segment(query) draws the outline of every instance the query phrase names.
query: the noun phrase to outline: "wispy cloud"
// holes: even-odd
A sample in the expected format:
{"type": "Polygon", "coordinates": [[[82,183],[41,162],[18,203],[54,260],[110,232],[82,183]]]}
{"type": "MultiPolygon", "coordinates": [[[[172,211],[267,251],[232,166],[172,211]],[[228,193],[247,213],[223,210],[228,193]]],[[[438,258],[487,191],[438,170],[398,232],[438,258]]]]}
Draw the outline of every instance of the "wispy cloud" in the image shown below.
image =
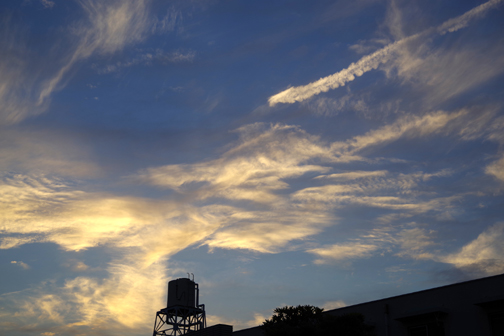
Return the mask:
{"type": "Polygon", "coordinates": [[[492,163],[486,167],[485,172],[490,175],[492,175],[496,178],[502,181],[504,181],[504,157],[503,157],[498,160],[492,163]]]}
{"type": "Polygon", "coordinates": [[[38,98],[37,105],[42,104],[51,94],[61,82],[64,76],[72,67],[78,61],[89,57],[94,53],[112,53],[122,48],[127,44],[138,41],[144,36],[148,29],[149,25],[147,6],[147,0],[131,1],[115,1],[106,3],[96,2],[89,0],[81,1],[82,7],[87,15],[87,22],[83,22],[76,26],[74,33],[78,39],[78,43],[73,52],[69,55],[68,59],[56,74],[50,79],[46,81],[42,89],[38,98]]]}
{"type": "MultiPolygon", "coordinates": [[[[153,23],[149,17],[148,0],[130,1],[112,1],[104,2],[89,0],[78,1],[86,18],[75,23],[66,30],[70,32],[68,38],[70,43],[64,52],[60,55],[38,55],[34,57],[23,44],[23,32],[21,28],[10,26],[10,20],[3,20],[0,39],[3,51],[0,63],[0,123],[5,124],[11,124],[16,123],[31,115],[35,115],[43,112],[47,109],[51,95],[56,91],[65,86],[69,71],[79,62],[97,54],[108,54],[116,52],[131,44],[142,40],[149,34],[153,23]],[[38,63],[48,62],[51,66],[42,65],[38,63]]],[[[42,1],[46,7],[50,7],[53,2],[49,1],[42,1]]]]}
{"type": "Polygon", "coordinates": [[[422,137],[440,132],[452,121],[468,113],[465,109],[452,113],[441,111],[430,113],[420,116],[408,115],[401,118],[390,124],[369,132],[361,136],[356,136],[344,144],[335,143],[332,147],[345,146],[350,153],[357,152],[367,147],[385,144],[403,138],[415,138],[422,137]]]}
{"type": "Polygon", "coordinates": [[[103,68],[97,69],[99,74],[103,74],[110,73],[118,71],[122,68],[126,68],[137,65],[144,65],[149,66],[154,63],[161,64],[174,63],[193,62],[195,55],[195,51],[183,52],[179,51],[169,52],[165,52],[159,49],[158,48],[155,52],[143,54],[131,60],[127,61],[119,61],[113,64],[108,65],[103,68]]]}
{"type": "Polygon", "coordinates": [[[401,44],[407,41],[402,40],[391,44],[373,53],[362,58],[357,62],[352,64],[347,68],[335,74],[322,78],[317,81],[304,86],[292,87],[275,95],[270,97],[268,100],[270,106],[274,106],[278,103],[293,103],[302,101],[310,98],[315,95],[340,87],[369,71],[377,68],[380,64],[388,61],[392,52],[401,44]]]}
{"type": "Polygon", "coordinates": [[[368,233],[356,238],[351,242],[323,246],[319,248],[311,249],[306,251],[316,255],[315,264],[338,263],[345,264],[350,261],[368,258],[381,254],[393,254],[398,257],[410,259],[429,260],[452,265],[458,270],[470,278],[499,274],[504,271],[504,263],[503,252],[504,223],[498,223],[489,227],[475,239],[464,246],[457,252],[450,252],[442,249],[440,242],[436,238],[436,231],[425,229],[425,225],[420,226],[415,223],[410,223],[398,230],[392,227],[377,227],[368,233]]]}
{"type": "Polygon", "coordinates": [[[202,200],[211,197],[222,197],[234,200],[238,199],[249,200],[260,203],[269,203],[279,201],[279,197],[275,192],[289,187],[282,179],[298,177],[309,172],[325,172],[329,168],[312,164],[308,161],[318,158],[324,158],[329,161],[333,159],[333,155],[328,147],[319,142],[318,138],[307,134],[298,128],[284,125],[273,125],[269,127],[264,124],[260,123],[246,126],[239,129],[241,137],[240,141],[234,148],[223,154],[221,158],[211,161],[190,165],[172,165],[156,168],[147,169],[141,174],[140,178],[154,185],[172,188],[183,193],[188,193],[202,200]],[[201,182],[201,187],[195,188],[191,186],[201,182]]]}
{"type": "Polygon", "coordinates": [[[503,1],[501,0],[491,0],[478,6],[458,17],[449,20],[445,22],[436,29],[441,34],[451,33],[468,26],[468,25],[472,20],[483,17],[487,11],[495,7],[503,1]]]}
{"type": "Polygon", "coordinates": [[[504,223],[500,222],[490,227],[480,234],[477,238],[460,249],[460,251],[443,256],[439,258],[440,261],[451,264],[465,272],[471,273],[473,277],[493,275],[502,273],[504,270],[504,223]]]}
{"type": "MultiPolygon", "coordinates": [[[[352,169],[347,162],[369,163],[365,149],[388,145],[401,139],[422,139],[433,135],[452,136],[468,141],[496,136],[498,130],[487,131],[485,125],[496,119],[493,113],[471,126],[466,122],[474,115],[470,109],[455,112],[439,111],[416,117],[407,115],[392,123],[344,141],[329,143],[304,131],[300,127],[278,124],[252,124],[237,129],[238,139],[216,158],[192,164],[175,164],[144,169],[132,177],[135,181],[174,191],[163,200],[115,195],[110,193],[84,191],[64,179],[39,175],[5,175],[0,186],[0,211],[2,215],[2,248],[7,249],[33,242],[52,242],[67,251],[80,251],[104,245],[113,250],[115,257],[104,270],[108,275],[103,279],[94,279],[86,264],[77,262],[69,266],[80,275],[60,285],[27,294],[31,307],[17,300],[14,306],[25,309],[29,318],[40,316],[56,332],[70,328],[86,330],[96,325],[105,330],[125,325],[133,329],[148,326],[163,294],[146,290],[153,275],[162,281],[170,271],[169,259],[178,252],[192,246],[206,246],[210,249],[239,249],[262,253],[276,253],[288,250],[304,250],[314,255],[317,264],[339,263],[387,254],[400,258],[437,261],[465,267],[458,254],[441,259],[433,256],[436,234],[426,225],[403,223],[411,217],[426,214],[432,218],[450,211],[465,197],[459,194],[447,196],[425,191],[434,181],[452,176],[453,171],[449,169],[428,172],[418,171],[404,173],[383,169],[352,169]],[[365,209],[380,209],[381,220],[376,214],[376,226],[362,231],[360,236],[318,246],[309,239],[340,223],[338,210],[349,206],[365,209]],[[126,317],[125,312],[134,306],[141,311],[142,316],[126,317]]],[[[472,255],[465,251],[463,257],[467,259],[472,255]]]]}
{"type": "Polygon", "coordinates": [[[12,129],[4,129],[0,134],[0,143],[2,146],[0,153],[0,170],[4,172],[15,171],[21,174],[43,174],[63,176],[83,177],[96,176],[103,172],[99,165],[94,162],[94,156],[91,152],[83,143],[78,141],[78,138],[71,137],[66,134],[54,130],[12,129]]]}
{"type": "Polygon", "coordinates": [[[26,270],[30,269],[31,267],[27,264],[22,261],[11,261],[11,264],[14,264],[18,265],[22,268],[26,270]]]}
{"type": "Polygon", "coordinates": [[[54,1],[46,0],[40,0],[40,1],[45,8],[52,8],[55,4],[55,2],[54,1]]]}
{"type": "Polygon", "coordinates": [[[420,37],[435,34],[443,34],[456,31],[468,25],[470,21],[482,17],[486,12],[499,4],[503,0],[491,0],[458,17],[448,20],[436,28],[430,28],[420,33],[403,38],[380,49],[369,55],[365,56],[355,63],[337,73],[320,79],[307,85],[290,88],[270,97],[268,100],[270,106],[280,103],[293,103],[302,101],[310,98],[315,95],[340,87],[369,71],[376,69],[382,64],[387,62],[396,56],[397,51],[401,49],[406,44],[420,37]]]}
{"type": "Polygon", "coordinates": [[[331,246],[314,249],[306,251],[315,254],[320,258],[315,260],[315,264],[322,264],[328,261],[353,259],[358,258],[364,258],[372,256],[372,252],[378,249],[378,246],[370,244],[356,243],[346,243],[342,244],[336,244],[331,246]]]}
{"type": "Polygon", "coordinates": [[[35,287],[16,294],[5,294],[0,297],[3,306],[7,306],[11,309],[8,315],[16,318],[8,325],[2,325],[2,330],[17,330],[29,324],[40,333],[45,332],[51,332],[58,334],[90,333],[95,334],[97,329],[102,334],[116,333],[118,329],[127,328],[129,332],[141,332],[152,328],[152,321],[156,311],[163,306],[164,290],[163,286],[152,286],[153,279],[160,283],[166,282],[166,271],[164,263],[157,263],[141,269],[120,263],[112,263],[108,269],[109,277],[104,279],[100,279],[81,276],[73,279],[67,279],[63,285],[59,287],[53,283],[43,283],[35,287]],[[128,312],[132,310],[136,312],[132,317],[128,312]]]}
{"type": "Polygon", "coordinates": [[[335,309],[341,308],[347,306],[347,305],[344,301],[340,300],[335,300],[337,301],[330,301],[326,302],[321,306],[323,307],[325,311],[335,309]]]}
{"type": "Polygon", "coordinates": [[[37,177],[21,176],[5,177],[0,187],[1,192],[0,205],[2,211],[3,235],[0,245],[4,248],[10,248],[34,241],[55,243],[68,251],[77,251],[104,244],[109,244],[118,248],[132,248],[136,252],[130,251],[131,262],[141,265],[148,265],[179,251],[211,234],[221,223],[215,218],[221,210],[210,207],[198,209],[186,206],[180,206],[175,202],[162,202],[153,200],[109,195],[97,193],[88,193],[72,188],[61,181],[41,176],[37,177]],[[166,245],[161,243],[166,236],[177,237],[179,244],[166,245]],[[187,225],[198,229],[201,235],[188,234],[187,225]]]}

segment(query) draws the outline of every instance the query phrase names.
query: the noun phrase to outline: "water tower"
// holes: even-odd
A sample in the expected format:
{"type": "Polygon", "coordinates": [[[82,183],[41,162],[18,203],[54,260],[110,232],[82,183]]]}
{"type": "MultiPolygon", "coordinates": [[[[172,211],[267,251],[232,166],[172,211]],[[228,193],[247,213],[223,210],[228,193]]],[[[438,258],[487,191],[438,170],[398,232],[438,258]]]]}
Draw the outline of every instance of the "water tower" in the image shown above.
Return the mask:
{"type": "Polygon", "coordinates": [[[192,280],[189,278],[180,278],[175,280],[169,281],[168,288],[167,307],[162,309],[156,313],[156,318],[154,326],[153,336],[162,335],[183,335],[190,332],[199,330],[206,327],[206,321],[204,305],[199,303],[199,289],[198,284],[194,282],[194,275],[192,280]]]}

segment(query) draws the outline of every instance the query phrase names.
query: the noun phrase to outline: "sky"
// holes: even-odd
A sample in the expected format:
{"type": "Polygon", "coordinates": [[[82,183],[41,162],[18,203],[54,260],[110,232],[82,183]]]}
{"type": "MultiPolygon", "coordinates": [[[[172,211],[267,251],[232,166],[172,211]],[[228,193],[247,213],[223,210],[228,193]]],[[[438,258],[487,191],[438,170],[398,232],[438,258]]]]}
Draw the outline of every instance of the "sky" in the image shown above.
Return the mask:
{"type": "Polygon", "coordinates": [[[3,0],[0,9],[0,331],[10,335],[151,335],[156,312],[166,306],[167,281],[192,274],[200,287],[200,302],[205,304],[208,324],[231,323],[235,330],[258,325],[278,306],[306,304],[331,309],[477,278],[504,273],[504,0],[310,0],[107,0],[3,0]]]}

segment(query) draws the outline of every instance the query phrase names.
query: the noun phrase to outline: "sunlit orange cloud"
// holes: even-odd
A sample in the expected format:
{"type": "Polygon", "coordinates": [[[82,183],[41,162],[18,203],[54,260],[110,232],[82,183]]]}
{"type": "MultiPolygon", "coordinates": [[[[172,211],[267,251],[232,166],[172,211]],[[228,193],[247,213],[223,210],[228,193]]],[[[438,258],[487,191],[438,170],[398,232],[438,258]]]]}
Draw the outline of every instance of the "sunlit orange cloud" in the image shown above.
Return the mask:
{"type": "MultiPolygon", "coordinates": [[[[144,329],[152,324],[151,317],[162,304],[163,288],[147,293],[144,289],[153,275],[161,284],[173,270],[169,260],[176,253],[190,246],[207,246],[211,249],[243,249],[261,253],[275,253],[292,248],[305,249],[316,256],[314,261],[319,264],[365,258],[395,248],[397,257],[435,260],[429,248],[435,245],[435,235],[419,225],[394,229],[386,225],[399,217],[381,218],[382,226],[349,241],[327,246],[300,245],[293,247],[292,243],[305,241],[332,225],[338,225],[336,210],[347,203],[401,211],[400,216],[429,212],[444,216],[460,195],[446,198],[420,194],[415,190],[423,183],[452,174],[449,170],[427,173],[400,174],[382,170],[335,173],[332,167],[339,162],[346,152],[358,151],[406,137],[426,137],[439,132],[463,137],[473,133],[462,129],[462,119],[473,112],[451,112],[438,112],[419,117],[405,117],[393,124],[343,142],[328,144],[294,126],[256,124],[240,129],[240,140],[219,158],[191,165],[171,165],[143,170],[134,178],[152,185],[175,190],[176,196],[163,201],[136,197],[121,197],[108,193],[86,192],[66,184],[64,180],[40,175],[17,175],[5,178],[0,186],[3,239],[0,247],[9,248],[32,242],[52,242],[67,250],[78,251],[102,245],[115,249],[117,256],[107,267],[108,277],[100,280],[92,277],[81,264],[78,277],[67,280],[63,286],[47,284],[15,299],[16,307],[25,307],[30,319],[40,315],[40,323],[54,322],[54,328],[96,328],[101,329],[126,327],[144,329]],[[292,189],[287,180],[302,178],[308,173],[321,186],[292,189]],[[126,300],[140,309],[143,317],[131,318],[125,314],[130,308],[126,300]]],[[[464,266],[460,256],[451,255],[440,261],[464,266]]],[[[488,133],[478,133],[480,137],[489,137],[488,133]]]]}
{"type": "Polygon", "coordinates": [[[79,334],[100,334],[107,335],[116,333],[120,330],[128,329],[128,332],[136,332],[141,333],[152,328],[152,317],[159,308],[163,306],[165,291],[164,286],[152,286],[152,282],[161,283],[166,282],[167,278],[166,264],[158,263],[142,269],[129,265],[112,263],[108,269],[110,276],[104,279],[82,276],[66,280],[62,287],[58,287],[50,281],[20,292],[5,294],[0,297],[0,301],[3,306],[11,307],[10,311],[2,316],[2,320],[9,316],[11,323],[2,322],[2,330],[19,330],[27,327],[44,332],[79,334]]]}
{"type": "Polygon", "coordinates": [[[2,229],[5,235],[0,244],[1,248],[10,248],[26,243],[35,241],[55,243],[67,250],[77,251],[104,244],[120,247],[136,247],[138,252],[131,255],[135,262],[142,262],[148,265],[174,253],[206,237],[224,223],[232,207],[212,206],[198,208],[173,202],[161,201],[129,197],[116,197],[111,195],[96,193],[88,193],[72,189],[59,181],[42,177],[36,178],[18,175],[6,180],[0,187],[0,209],[2,209],[2,229]],[[162,244],[162,240],[176,237],[177,244],[162,244]]]}
{"type": "Polygon", "coordinates": [[[328,147],[319,142],[318,138],[307,134],[296,127],[284,125],[273,125],[269,127],[263,124],[255,124],[239,129],[242,138],[234,148],[223,154],[221,158],[207,162],[190,165],[171,165],[155,168],[150,168],[142,172],[138,178],[154,185],[175,189],[180,192],[190,194],[197,198],[202,199],[213,197],[221,197],[233,200],[243,199],[261,203],[281,202],[281,198],[274,192],[289,187],[282,179],[298,177],[308,172],[326,172],[330,168],[311,164],[307,161],[317,158],[324,158],[329,161],[336,160],[328,147]],[[196,183],[205,183],[195,189],[190,186],[196,183]]]}
{"type": "Polygon", "coordinates": [[[247,212],[235,214],[233,219],[238,222],[231,226],[223,228],[204,241],[211,248],[240,249],[246,249],[264,253],[270,253],[277,252],[283,247],[293,240],[302,240],[307,237],[314,235],[322,231],[325,227],[336,224],[334,216],[322,211],[318,214],[308,211],[292,209],[277,209],[277,211],[263,212],[265,211],[247,212]]]}

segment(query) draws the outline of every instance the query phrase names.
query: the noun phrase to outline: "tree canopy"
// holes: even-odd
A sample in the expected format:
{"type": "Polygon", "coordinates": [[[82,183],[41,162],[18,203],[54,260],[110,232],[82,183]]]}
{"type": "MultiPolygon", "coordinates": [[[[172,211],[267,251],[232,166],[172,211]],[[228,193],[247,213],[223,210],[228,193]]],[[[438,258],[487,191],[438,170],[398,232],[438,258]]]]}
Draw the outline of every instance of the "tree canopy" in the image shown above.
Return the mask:
{"type": "Polygon", "coordinates": [[[275,309],[272,317],[264,321],[262,327],[267,336],[304,336],[308,335],[319,336],[327,336],[331,335],[338,336],[370,336],[374,335],[374,328],[364,322],[363,314],[353,313],[336,316],[322,313],[324,309],[309,305],[299,305],[297,306],[287,306],[275,309]]]}

